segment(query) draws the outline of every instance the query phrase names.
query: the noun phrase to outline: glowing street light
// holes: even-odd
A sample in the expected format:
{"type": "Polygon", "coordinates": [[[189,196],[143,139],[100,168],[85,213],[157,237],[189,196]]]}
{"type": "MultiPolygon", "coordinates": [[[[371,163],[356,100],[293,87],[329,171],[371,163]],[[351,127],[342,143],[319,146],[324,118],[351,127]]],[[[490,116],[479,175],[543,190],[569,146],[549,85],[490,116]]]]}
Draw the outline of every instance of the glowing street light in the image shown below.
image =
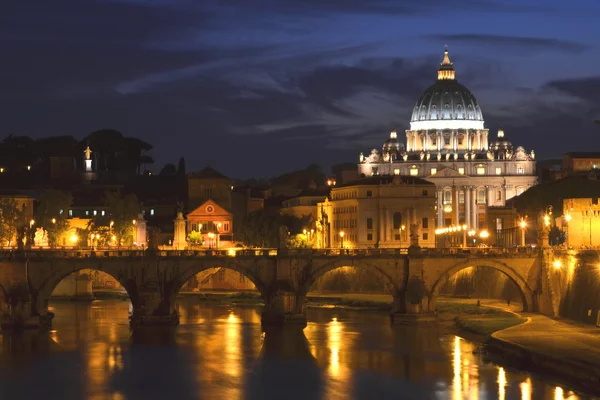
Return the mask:
{"type": "Polygon", "coordinates": [[[56,223],[56,219],[54,218],[52,218],[51,221],[54,225],[56,223]]]}
{"type": "Polygon", "coordinates": [[[555,261],[554,259],[553,265],[555,269],[560,269],[562,266],[562,262],[560,260],[556,259],[555,261]]]}
{"type": "Polygon", "coordinates": [[[31,219],[29,225],[30,223],[30,228],[33,227],[34,223],[35,225],[35,220],[31,219]]]}
{"type": "Polygon", "coordinates": [[[344,246],[344,240],[345,232],[340,230],[339,235],[341,239],[341,246],[339,247],[343,248],[344,246]]]}
{"type": "Polygon", "coordinates": [[[73,244],[77,243],[79,239],[77,235],[76,234],[72,234],[74,235],[71,235],[70,239],[73,244]]]}
{"type": "Polygon", "coordinates": [[[521,230],[521,247],[525,247],[525,231],[527,227],[527,223],[525,219],[521,219],[520,223],[519,223],[521,230]]]}

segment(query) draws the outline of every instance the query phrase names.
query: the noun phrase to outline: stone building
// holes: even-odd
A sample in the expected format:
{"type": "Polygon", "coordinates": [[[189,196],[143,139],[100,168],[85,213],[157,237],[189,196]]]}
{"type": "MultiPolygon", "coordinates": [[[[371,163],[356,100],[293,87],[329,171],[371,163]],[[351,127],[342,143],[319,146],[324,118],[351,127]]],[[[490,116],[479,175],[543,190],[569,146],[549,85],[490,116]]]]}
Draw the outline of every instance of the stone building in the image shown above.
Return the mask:
{"type": "Polygon", "coordinates": [[[187,233],[194,231],[201,233],[203,239],[204,247],[213,248],[225,248],[233,246],[233,215],[215,202],[209,199],[192,211],[186,216],[187,222],[187,233]]]}
{"type": "Polygon", "coordinates": [[[311,226],[306,228],[315,228],[314,225],[318,218],[318,210],[317,205],[325,200],[329,192],[329,189],[307,189],[300,193],[299,195],[283,201],[280,210],[281,214],[290,215],[299,218],[310,216],[311,218],[311,226]]]}
{"type": "Polygon", "coordinates": [[[418,177],[378,175],[332,188],[329,198],[318,204],[317,237],[317,247],[326,248],[375,248],[408,247],[412,244],[417,244],[423,247],[435,247],[434,229],[435,221],[435,185],[418,177]]]}
{"type": "Polygon", "coordinates": [[[600,152],[568,152],[563,155],[561,167],[561,172],[563,176],[593,172],[599,172],[600,168],[600,152]]]}
{"type": "Polygon", "coordinates": [[[210,199],[222,207],[229,211],[232,207],[231,196],[232,187],[230,178],[208,166],[201,171],[187,175],[188,187],[188,209],[194,209],[210,199]]]}
{"type": "Polygon", "coordinates": [[[575,248],[593,248],[599,246],[600,242],[600,204],[597,198],[571,198],[563,200],[563,214],[557,221],[557,225],[562,228],[566,235],[566,244],[575,248]]]}
{"type": "Polygon", "coordinates": [[[446,49],[438,74],[437,81],[420,96],[413,110],[410,127],[406,132],[406,145],[398,140],[397,131],[392,131],[381,150],[373,149],[369,155],[360,154],[358,169],[360,176],[389,175],[407,175],[422,178],[435,183],[437,202],[437,227],[456,225],[467,225],[470,230],[484,227],[487,207],[505,205],[505,201],[520,194],[537,183],[534,151],[526,152],[522,146],[514,147],[500,128],[495,141],[490,141],[488,129],[484,128],[484,120],[480,106],[471,92],[457,81],[453,65],[446,49]]]}

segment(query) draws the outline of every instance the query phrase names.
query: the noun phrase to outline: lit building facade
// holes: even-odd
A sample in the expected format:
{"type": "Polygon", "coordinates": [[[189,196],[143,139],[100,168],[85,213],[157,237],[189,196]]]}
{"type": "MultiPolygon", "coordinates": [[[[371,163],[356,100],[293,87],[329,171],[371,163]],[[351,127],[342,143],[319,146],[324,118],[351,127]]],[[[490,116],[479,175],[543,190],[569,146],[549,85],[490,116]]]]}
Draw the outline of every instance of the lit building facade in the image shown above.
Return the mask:
{"type": "Polygon", "coordinates": [[[317,247],[326,248],[389,248],[408,247],[416,241],[420,247],[435,247],[435,241],[435,185],[418,177],[379,175],[332,188],[329,198],[317,205],[317,247]]]}
{"type": "Polygon", "coordinates": [[[191,212],[186,217],[188,235],[192,231],[198,232],[202,235],[204,247],[213,248],[227,248],[233,246],[233,215],[214,201],[209,199],[191,212]]]}
{"type": "Polygon", "coordinates": [[[405,175],[423,178],[435,184],[436,197],[437,227],[456,225],[467,225],[469,229],[484,228],[487,207],[504,206],[507,200],[522,193],[537,182],[534,151],[527,153],[523,147],[514,147],[504,134],[504,130],[499,130],[496,139],[490,142],[488,129],[484,127],[483,114],[473,94],[456,80],[455,71],[446,50],[438,74],[438,80],[420,96],[413,110],[410,127],[406,132],[406,146],[399,141],[396,130],[392,132],[380,151],[374,148],[368,156],[360,155],[358,171],[361,176],[386,175],[405,175]]]}
{"type": "Polygon", "coordinates": [[[598,198],[571,198],[563,200],[563,214],[560,218],[559,224],[562,228],[566,235],[566,245],[576,248],[596,248],[600,242],[600,206],[598,198]]]}

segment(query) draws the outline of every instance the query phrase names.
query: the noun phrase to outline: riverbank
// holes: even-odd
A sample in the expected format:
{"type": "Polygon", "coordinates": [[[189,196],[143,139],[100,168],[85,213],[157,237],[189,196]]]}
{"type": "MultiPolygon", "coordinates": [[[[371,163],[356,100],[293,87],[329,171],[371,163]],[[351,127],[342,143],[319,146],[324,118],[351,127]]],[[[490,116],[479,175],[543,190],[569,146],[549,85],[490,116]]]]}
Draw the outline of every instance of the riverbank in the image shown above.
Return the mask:
{"type": "Polygon", "coordinates": [[[493,333],[485,345],[490,358],[493,362],[501,363],[521,369],[530,369],[540,372],[572,386],[578,387],[600,397],[600,328],[593,326],[580,324],[570,321],[551,318],[540,314],[522,314],[528,318],[526,323],[493,333]]]}

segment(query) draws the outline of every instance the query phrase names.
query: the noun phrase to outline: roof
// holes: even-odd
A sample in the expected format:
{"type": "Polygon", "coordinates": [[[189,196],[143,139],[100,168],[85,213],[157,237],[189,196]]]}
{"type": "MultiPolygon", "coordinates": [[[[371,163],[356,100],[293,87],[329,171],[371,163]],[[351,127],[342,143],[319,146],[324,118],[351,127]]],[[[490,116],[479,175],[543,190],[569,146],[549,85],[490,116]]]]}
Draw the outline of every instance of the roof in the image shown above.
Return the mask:
{"type": "Polygon", "coordinates": [[[377,175],[370,177],[361,179],[350,182],[334,187],[334,188],[340,188],[353,186],[370,185],[388,185],[395,184],[394,180],[399,184],[424,185],[435,185],[431,182],[421,178],[412,176],[390,175],[377,175]]]}
{"type": "Polygon", "coordinates": [[[564,154],[565,156],[569,156],[572,158],[600,158],[600,152],[569,152],[564,154]]]}
{"type": "Polygon", "coordinates": [[[226,176],[213,168],[209,166],[206,167],[200,171],[191,174],[191,176],[196,177],[194,178],[213,179],[228,179],[230,178],[226,176]]]}

